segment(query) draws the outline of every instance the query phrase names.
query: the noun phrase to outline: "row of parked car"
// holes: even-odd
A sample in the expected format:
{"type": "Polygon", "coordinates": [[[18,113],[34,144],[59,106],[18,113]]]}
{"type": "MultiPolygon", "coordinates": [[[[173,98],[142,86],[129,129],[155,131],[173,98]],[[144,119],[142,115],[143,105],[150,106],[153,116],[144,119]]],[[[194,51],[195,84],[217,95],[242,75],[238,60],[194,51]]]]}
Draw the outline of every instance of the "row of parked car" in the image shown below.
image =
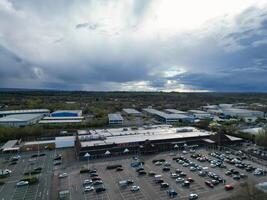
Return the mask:
{"type": "Polygon", "coordinates": [[[246,158],[246,156],[241,154],[242,156],[235,157],[230,155],[228,155],[218,152],[213,152],[215,153],[211,153],[210,155],[220,160],[220,162],[225,162],[236,167],[237,168],[244,170],[247,172],[251,172],[256,176],[263,176],[267,174],[267,172],[264,170],[260,168],[258,168],[244,161],[246,158]]]}
{"type": "Polygon", "coordinates": [[[92,169],[94,170],[89,170],[89,177],[91,178],[84,180],[82,186],[83,184],[84,191],[85,193],[90,192],[95,190],[96,193],[99,193],[104,191],[107,189],[104,186],[104,184],[101,178],[97,173],[96,169],[92,169]]]}

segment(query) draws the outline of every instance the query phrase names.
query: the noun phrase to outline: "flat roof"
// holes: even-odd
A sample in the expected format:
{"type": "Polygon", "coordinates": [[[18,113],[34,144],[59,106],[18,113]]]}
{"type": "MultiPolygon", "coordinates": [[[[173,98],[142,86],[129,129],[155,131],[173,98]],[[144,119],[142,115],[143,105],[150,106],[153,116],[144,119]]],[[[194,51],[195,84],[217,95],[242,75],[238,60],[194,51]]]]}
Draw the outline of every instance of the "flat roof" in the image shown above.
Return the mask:
{"type": "Polygon", "coordinates": [[[121,114],[117,113],[112,113],[108,114],[108,116],[109,120],[123,120],[123,116],[122,118],[121,114]]]}
{"type": "Polygon", "coordinates": [[[44,117],[43,120],[80,120],[85,118],[82,116],[75,116],[73,117],[44,117]]]}
{"type": "Polygon", "coordinates": [[[68,119],[64,120],[41,120],[40,119],[39,124],[46,124],[61,123],[80,123],[84,120],[76,119],[78,120],[71,120],[73,119],[67,120],[68,119]]]}
{"type": "Polygon", "coordinates": [[[264,113],[262,111],[250,110],[246,109],[232,108],[226,108],[228,109],[223,109],[223,112],[239,113],[241,113],[243,114],[244,112],[244,114],[249,113],[264,113]]]}
{"type": "Polygon", "coordinates": [[[128,114],[140,114],[142,113],[136,110],[137,109],[129,108],[125,108],[122,110],[128,114]]]}
{"type": "Polygon", "coordinates": [[[55,140],[46,140],[44,141],[36,141],[26,142],[23,144],[24,146],[33,145],[48,144],[55,143],[55,140]]]}
{"type": "Polygon", "coordinates": [[[9,148],[13,148],[18,142],[18,140],[10,140],[6,142],[1,148],[1,150],[3,150],[9,148]]]}
{"type": "Polygon", "coordinates": [[[47,109],[27,109],[25,110],[14,110],[0,111],[0,115],[7,115],[16,114],[31,113],[43,113],[41,112],[45,113],[49,113],[51,111],[47,109]]]}
{"type": "Polygon", "coordinates": [[[239,141],[244,139],[237,137],[228,135],[224,135],[232,141],[239,141]]]}
{"type": "Polygon", "coordinates": [[[82,110],[58,110],[51,113],[52,114],[61,113],[65,112],[72,113],[76,113],[74,114],[82,112],[82,110]]]}
{"type": "MultiPolygon", "coordinates": [[[[81,145],[82,147],[104,145],[116,143],[117,144],[123,143],[140,142],[147,140],[153,141],[157,140],[178,139],[194,137],[203,137],[211,135],[212,133],[207,131],[199,130],[193,127],[188,127],[178,128],[179,132],[176,128],[165,126],[158,126],[160,127],[155,127],[151,129],[149,129],[141,128],[137,130],[133,130],[129,127],[127,131],[123,131],[123,129],[106,129],[103,134],[103,129],[97,130],[95,130],[95,135],[94,140],[82,141],[81,139],[81,145]],[[101,138],[97,139],[96,135],[102,136],[106,136],[101,138]],[[180,130],[184,130],[183,132],[180,130]]],[[[83,136],[79,136],[81,137],[86,138],[83,136]]]]}
{"type": "Polygon", "coordinates": [[[165,111],[170,113],[177,114],[187,114],[187,112],[178,110],[176,109],[165,109],[165,111]]]}
{"type": "Polygon", "coordinates": [[[197,110],[188,110],[188,112],[198,114],[210,114],[206,112],[207,111],[197,110]]]}
{"type": "Polygon", "coordinates": [[[146,108],[144,109],[143,110],[151,114],[159,116],[166,119],[182,119],[189,118],[191,117],[183,114],[176,114],[172,113],[170,114],[154,109],[146,108]]]}
{"type": "Polygon", "coordinates": [[[3,122],[3,123],[8,122],[22,122],[29,121],[42,116],[42,114],[16,114],[12,115],[8,115],[4,117],[0,118],[0,123],[3,122]]]}

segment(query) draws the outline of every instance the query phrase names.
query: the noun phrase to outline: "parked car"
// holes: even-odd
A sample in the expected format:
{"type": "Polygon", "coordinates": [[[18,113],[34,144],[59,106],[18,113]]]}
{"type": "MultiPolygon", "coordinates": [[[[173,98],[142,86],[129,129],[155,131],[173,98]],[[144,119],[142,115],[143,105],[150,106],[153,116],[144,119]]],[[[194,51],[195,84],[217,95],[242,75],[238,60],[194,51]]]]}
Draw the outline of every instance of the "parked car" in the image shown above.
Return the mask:
{"type": "Polygon", "coordinates": [[[68,176],[68,174],[66,173],[61,173],[61,175],[60,173],[58,177],[60,178],[64,178],[68,176]]]}
{"type": "Polygon", "coordinates": [[[135,185],[133,186],[132,186],[130,190],[133,192],[139,191],[140,189],[140,187],[135,185]]]}
{"type": "Polygon", "coordinates": [[[100,187],[95,189],[96,193],[98,193],[102,192],[106,190],[104,187],[100,187]]]}
{"type": "Polygon", "coordinates": [[[84,188],[84,192],[89,192],[94,190],[94,187],[92,186],[87,186],[84,188]]]}
{"type": "Polygon", "coordinates": [[[29,182],[27,181],[20,181],[16,183],[16,186],[21,187],[19,186],[24,186],[29,185],[29,182]]]}
{"type": "Polygon", "coordinates": [[[235,188],[231,185],[228,184],[224,186],[226,188],[224,189],[228,191],[229,190],[233,190],[235,188]]]}
{"type": "Polygon", "coordinates": [[[192,194],[189,194],[189,200],[194,200],[198,199],[198,195],[194,193],[190,193],[192,194]]]}
{"type": "Polygon", "coordinates": [[[167,192],[168,196],[172,198],[176,196],[177,196],[177,192],[173,189],[169,190],[167,190],[167,192]]]}
{"type": "Polygon", "coordinates": [[[210,181],[205,181],[205,184],[211,188],[215,187],[214,186],[210,181]]]}
{"type": "Polygon", "coordinates": [[[165,182],[161,183],[160,187],[161,185],[161,188],[168,188],[169,186],[169,184],[165,182]]]}

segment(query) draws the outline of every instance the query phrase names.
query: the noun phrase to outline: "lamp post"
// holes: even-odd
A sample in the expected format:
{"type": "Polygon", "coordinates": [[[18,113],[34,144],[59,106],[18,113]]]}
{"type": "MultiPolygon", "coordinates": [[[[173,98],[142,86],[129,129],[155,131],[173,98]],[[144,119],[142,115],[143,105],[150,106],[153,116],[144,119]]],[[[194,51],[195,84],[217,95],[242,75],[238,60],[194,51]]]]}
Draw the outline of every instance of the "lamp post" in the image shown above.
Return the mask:
{"type": "Polygon", "coordinates": [[[86,159],[87,157],[87,167],[89,170],[89,160],[91,155],[87,152],[84,156],[86,159]]]}

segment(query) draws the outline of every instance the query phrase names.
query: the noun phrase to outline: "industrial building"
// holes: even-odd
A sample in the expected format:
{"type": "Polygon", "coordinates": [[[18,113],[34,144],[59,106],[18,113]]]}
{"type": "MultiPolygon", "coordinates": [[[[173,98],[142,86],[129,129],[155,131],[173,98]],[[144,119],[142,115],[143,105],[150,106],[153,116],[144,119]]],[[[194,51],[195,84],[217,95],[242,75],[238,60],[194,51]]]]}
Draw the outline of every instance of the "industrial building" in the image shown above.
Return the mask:
{"type": "Polygon", "coordinates": [[[124,112],[128,115],[135,116],[141,116],[141,112],[140,112],[135,109],[130,108],[126,108],[122,110],[124,111],[122,112],[124,112]]]}
{"type": "Polygon", "coordinates": [[[233,108],[229,108],[225,109],[222,109],[224,115],[226,116],[242,118],[249,117],[256,117],[256,118],[260,117],[264,117],[264,112],[252,110],[243,109],[233,108]]]}
{"type": "Polygon", "coordinates": [[[164,109],[165,112],[175,114],[182,114],[186,115],[187,113],[188,112],[178,110],[176,109],[164,109]]]}
{"type": "Polygon", "coordinates": [[[8,115],[4,117],[0,118],[0,125],[14,127],[23,127],[29,125],[31,125],[37,123],[41,118],[42,120],[43,114],[14,114],[12,115],[8,115]]]}
{"type": "Polygon", "coordinates": [[[194,118],[201,119],[210,119],[212,117],[210,113],[200,110],[188,110],[188,113],[192,115],[194,118]]]}
{"type": "Polygon", "coordinates": [[[28,109],[26,110],[14,110],[4,111],[0,111],[0,117],[2,117],[10,115],[26,114],[43,114],[45,117],[45,115],[49,115],[50,111],[51,110],[45,109],[28,109]]]}
{"type": "Polygon", "coordinates": [[[83,116],[79,116],[77,117],[44,117],[41,121],[40,119],[39,124],[57,124],[72,123],[81,123],[83,121],[84,117],[83,116]]]}
{"type": "Polygon", "coordinates": [[[51,117],[78,117],[82,116],[82,110],[59,110],[57,111],[56,111],[50,114],[51,117]]]}
{"type": "Polygon", "coordinates": [[[78,132],[75,143],[77,154],[80,159],[84,159],[84,154],[89,153],[92,158],[98,158],[107,156],[106,152],[108,151],[110,155],[115,156],[124,154],[126,149],[128,154],[144,154],[157,153],[162,151],[171,150],[176,146],[180,146],[181,148],[184,144],[191,145],[201,145],[207,143],[202,139],[207,139],[213,134],[210,132],[196,129],[192,127],[174,128],[170,126],[166,125],[150,126],[141,127],[137,129],[125,128],[102,129],[94,130],[82,130],[78,132]]]}
{"type": "Polygon", "coordinates": [[[194,120],[194,118],[190,116],[183,114],[172,114],[174,113],[169,114],[155,109],[150,108],[146,108],[142,110],[150,115],[151,115],[155,117],[159,120],[162,121],[167,124],[171,124],[177,122],[193,122],[194,120]]]}
{"type": "Polygon", "coordinates": [[[123,116],[122,118],[121,114],[117,113],[110,113],[109,115],[108,113],[108,118],[110,126],[111,125],[119,125],[123,124],[123,116]]]}

